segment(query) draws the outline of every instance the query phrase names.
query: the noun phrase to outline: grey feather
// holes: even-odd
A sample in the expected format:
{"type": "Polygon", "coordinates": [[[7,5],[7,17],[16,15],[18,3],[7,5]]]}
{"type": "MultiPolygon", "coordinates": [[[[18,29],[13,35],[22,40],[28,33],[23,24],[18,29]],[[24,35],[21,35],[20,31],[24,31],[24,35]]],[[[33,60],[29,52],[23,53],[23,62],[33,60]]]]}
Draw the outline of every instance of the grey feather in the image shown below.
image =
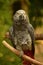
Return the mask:
{"type": "MultiPolygon", "coordinates": [[[[13,25],[10,30],[10,32],[9,30],[10,36],[13,42],[15,48],[15,45],[17,50],[18,48],[18,50],[23,52],[23,50],[29,50],[27,49],[32,50],[33,54],[34,54],[34,42],[35,38],[34,34],[34,30],[33,26],[29,23],[29,19],[27,14],[26,14],[24,10],[18,10],[13,17],[13,25]]],[[[21,56],[21,53],[20,54],[21,56]]]]}

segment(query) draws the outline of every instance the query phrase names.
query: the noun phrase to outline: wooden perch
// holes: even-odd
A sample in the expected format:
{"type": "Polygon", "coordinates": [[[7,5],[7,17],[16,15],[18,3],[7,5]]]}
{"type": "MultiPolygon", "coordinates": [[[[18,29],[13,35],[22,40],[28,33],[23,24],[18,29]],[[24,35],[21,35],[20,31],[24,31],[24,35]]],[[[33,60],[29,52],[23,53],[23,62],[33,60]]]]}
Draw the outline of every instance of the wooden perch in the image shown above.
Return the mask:
{"type": "Polygon", "coordinates": [[[43,34],[35,34],[35,40],[43,40],[43,34]]]}
{"type": "MultiPolygon", "coordinates": [[[[23,58],[28,61],[32,63],[32,64],[39,65],[43,65],[43,64],[36,60],[31,58],[30,57],[23,54],[22,57],[23,58]]],[[[5,41],[1,42],[4,43],[2,44],[6,46],[4,47],[6,47],[12,51],[14,53],[19,56],[20,52],[11,46],[5,41]]]]}
{"type": "MultiPolygon", "coordinates": [[[[35,32],[35,40],[43,40],[43,34],[36,34],[35,32]]],[[[6,38],[9,38],[9,33],[8,31],[5,35],[6,38]]]]}

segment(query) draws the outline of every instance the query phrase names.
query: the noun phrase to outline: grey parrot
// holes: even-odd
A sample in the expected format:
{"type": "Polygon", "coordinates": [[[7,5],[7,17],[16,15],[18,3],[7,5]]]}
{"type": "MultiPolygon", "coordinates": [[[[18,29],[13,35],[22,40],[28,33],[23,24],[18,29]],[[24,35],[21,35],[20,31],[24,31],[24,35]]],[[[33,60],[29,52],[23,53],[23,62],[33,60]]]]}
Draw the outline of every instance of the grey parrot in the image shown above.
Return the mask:
{"type": "MultiPolygon", "coordinates": [[[[31,54],[30,55],[32,54],[34,56],[35,51],[34,42],[35,41],[34,30],[33,26],[30,24],[28,15],[27,14],[24,10],[20,10],[16,11],[16,12],[13,16],[13,24],[11,28],[9,29],[10,39],[14,47],[15,48],[20,51],[20,56],[24,53],[25,54],[24,50],[25,51],[27,51],[27,50],[31,51],[31,53],[29,52],[27,52],[31,54]]],[[[31,56],[30,56],[30,57],[31,57],[31,56]]]]}

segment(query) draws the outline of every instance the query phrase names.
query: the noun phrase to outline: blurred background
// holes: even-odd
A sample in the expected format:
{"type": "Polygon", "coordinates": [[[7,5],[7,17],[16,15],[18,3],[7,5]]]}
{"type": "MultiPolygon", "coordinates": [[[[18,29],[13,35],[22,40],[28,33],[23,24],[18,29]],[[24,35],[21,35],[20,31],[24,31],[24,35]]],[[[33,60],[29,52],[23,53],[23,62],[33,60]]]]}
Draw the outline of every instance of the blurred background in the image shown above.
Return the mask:
{"type": "MultiPolygon", "coordinates": [[[[20,9],[24,9],[27,13],[29,17],[30,21],[30,22],[33,26],[35,30],[35,33],[41,34],[39,33],[43,34],[43,0],[0,0],[0,65],[22,65],[21,59],[11,52],[10,50],[3,46],[2,42],[4,39],[4,37],[7,31],[8,31],[12,24],[12,17],[15,12],[20,9]]],[[[35,47],[35,57],[38,61],[43,62],[43,40],[38,40],[37,42],[36,40],[35,47]]],[[[5,40],[11,44],[12,45],[10,41],[11,40],[6,39],[5,40]]]]}

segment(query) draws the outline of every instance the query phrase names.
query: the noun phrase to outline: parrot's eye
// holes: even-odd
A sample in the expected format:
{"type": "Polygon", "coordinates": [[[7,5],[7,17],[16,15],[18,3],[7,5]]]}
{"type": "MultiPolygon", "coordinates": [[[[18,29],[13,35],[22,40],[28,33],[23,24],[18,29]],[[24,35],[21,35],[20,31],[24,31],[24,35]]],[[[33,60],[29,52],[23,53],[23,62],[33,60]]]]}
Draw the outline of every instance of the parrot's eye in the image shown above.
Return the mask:
{"type": "Polygon", "coordinates": [[[20,25],[20,22],[16,21],[15,23],[16,25],[20,25]]]}
{"type": "Polygon", "coordinates": [[[17,20],[16,23],[17,24],[18,24],[17,20]]]}

